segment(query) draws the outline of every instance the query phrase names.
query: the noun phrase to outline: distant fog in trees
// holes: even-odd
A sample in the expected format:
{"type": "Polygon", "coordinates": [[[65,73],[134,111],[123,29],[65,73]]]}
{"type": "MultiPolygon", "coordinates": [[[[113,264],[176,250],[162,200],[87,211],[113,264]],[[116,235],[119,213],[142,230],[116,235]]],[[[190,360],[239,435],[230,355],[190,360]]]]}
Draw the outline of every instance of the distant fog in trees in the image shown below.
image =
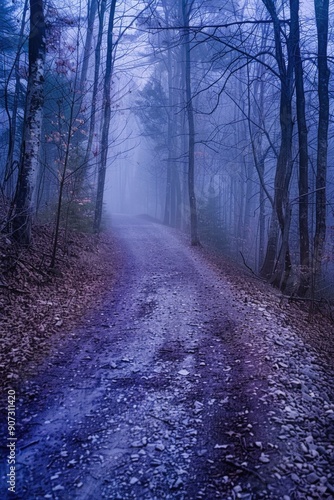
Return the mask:
{"type": "Polygon", "coordinates": [[[22,244],[29,244],[33,235],[29,228],[35,224],[51,224],[54,229],[50,266],[56,265],[59,242],[69,229],[99,232],[108,225],[112,213],[146,214],[162,223],[186,232],[192,245],[206,245],[245,264],[284,293],[310,298],[334,296],[334,192],[332,94],[333,12],[328,0],[311,2],[262,0],[247,1],[189,0],[120,1],[94,0],[83,3],[34,0],[10,2],[0,0],[0,42],[1,126],[0,131],[1,231],[22,244]],[[43,75],[34,79],[34,54],[43,58],[43,75]],[[26,150],[28,136],[30,141],[30,163],[26,150]]]}

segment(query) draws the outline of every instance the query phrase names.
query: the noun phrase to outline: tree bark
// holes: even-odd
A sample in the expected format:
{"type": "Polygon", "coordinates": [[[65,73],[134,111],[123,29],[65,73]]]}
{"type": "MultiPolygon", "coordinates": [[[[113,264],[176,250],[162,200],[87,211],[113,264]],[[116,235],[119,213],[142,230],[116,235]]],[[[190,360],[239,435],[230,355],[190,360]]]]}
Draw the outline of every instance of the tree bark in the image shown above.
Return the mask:
{"type": "Polygon", "coordinates": [[[98,174],[97,190],[95,211],[94,226],[94,231],[99,232],[101,228],[101,224],[103,207],[103,202],[105,182],[107,163],[109,144],[109,133],[111,114],[111,84],[113,69],[114,46],[113,41],[113,29],[116,4],[116,0],[112,0],[110,8],[108,27],[107,44],[107,55],[105,75],[104,81],[103,112],[101,143],[101,156],[98,174]]]}
{"type": "MultiPolygon", "coordinates": [[[[14,165],[17,165],[17,160],[14,161],[14,157],[16,142],[18,134],[17,129],[17,116],[20,93],[21,93],[20,86],[20,77],[19,73],[20,61],[20,56],[23,44],[26,20],[26,16],[28,9],[28,0],[25,0],[23,8],[18,47],[13,69],[15,73],[15,86],[14,97],[11,117],[6,101],[6,110],[9,122],[9,134],[8,147],[4,179],[3,184],[6,195],[10,198],[13,196],[13,187],[14,189],[13,175],[15,170],[14,165]]],[[[10,76],[8,79],[8,85],[10,81],[10,76]]]]}
{"type": "Polygon", "coordinates": [[[325,243],[326,231],[326,188],[327,166],[328,138],[329,112],[329,78],[330,72],[328,66],[327,46],[328,42],[328,22],[329,0],[315,0],[315,9],[317,30],[318,46],[317,60],[318,66],[318,89],[319,111],[318,127],[317,146],[317,162],[316,185],[316,220],[314,240],[314,256],[313,279],[314,284],[320,276],[325,243]]]}
{"type": "Polygon", "coordinates": [[[295,83],[296,93],[296,105],[298,132],[299,158],[299,179],[298,183],[299,191],[299,236],[300,258],[300,279],[298,295],[304,296],[308,291],[310,284],[310,255],[309,250],[310,246],[309,237],[308,210],[308,135],[306,119],[303,68],[300,50],[299,2],[299,0],[290,0],[291,34],[293,38],[293,46],[295,47],[294,56],[295,83]]]}
{"type": "Polygon", "coordinates": [[[24,245],[29,245],[31,241],[31,226],[32,222],[34,198],[33,197],[39,163],[39,158],[40,142],[42,122],[43,98],[45,51],[45,26],[43,0],[30,0],[30,23],[29,46],[29,74],[26,100],[23,135],[17,189],[16,210],[13,225],[13,234],[17,241],[24,245]]]}
{"type": "Polygon", "coordinates": [[[90,114],[90,121],[87,146],[85,153],[84,165],[89,167],[89,162],[91,157],[91,153],[95,129],[97,108],[97,99],[99,80],[100,73],[101,55],[101,50],[103,35],[103,30],[104,20],[106,8],[106,0],[101,0],[100,8],[98,13],[99,21],[99,25],[96,45],[95,48],[95,58],[94,77],[92,97],[91,107],[90,114]]]}
{"type": "Polygon", "coordinates": [[[81,74],[80,79],[80,89],[83,93],[86,89],[86,82],[88,69],[92,47],[93,33],[94,29],[94,25],[98,4],[98,0],[91,0],[89,6],[88,16],[87,23],[88,21],[87,31],[84,48],[81,74]]]}
{"type": "Polygon", "coordinates": [[[190,212],[190,222],[191,244],[194,246],[199,245],[198,230],[198,222],[196,201],[195,188],[195,131],[194,114],[192,98],[191,83],[191,65],[190,48],[189,25],[189,8],[187,0],[182,0],[182,7],[184,31],[184,36],[183,40],[185,57],[185,86],[186,106],[188,122],[188,188],[190,212]]]}
{"type": "MultiPolygon", "coordinates": [[[[271,228],[265,257],[263,265],[261,269],[261,275],[271,281],[275,286],[282,281],[281,276],[277,276],[276,258],[278,253],[279,233],[275,227],[277,220],[282,238],[286,238],[285,224],[289,221],[289,187],[292,171],[292,137],[293,131],[292,108],[293,82],[293,69],[292,58],[293,48],[291,42],[291,36],[288,37],[287,44],[287,62],[285,62],[284,53],[281,40],[281,27],[273,0],[262,0],[273,22],[274,35],[275,39],[275,52],[280,78],[280,125],[281,137],[279,153],[277,161],[274,185],[274,198],[271,228]]],[[[287,257],[285,260],[286,265],[290,262],[288,245],[287,247],[287,257]]],[[[282,269],[282,273],[287,277],[290,269],[282,269]]]]}

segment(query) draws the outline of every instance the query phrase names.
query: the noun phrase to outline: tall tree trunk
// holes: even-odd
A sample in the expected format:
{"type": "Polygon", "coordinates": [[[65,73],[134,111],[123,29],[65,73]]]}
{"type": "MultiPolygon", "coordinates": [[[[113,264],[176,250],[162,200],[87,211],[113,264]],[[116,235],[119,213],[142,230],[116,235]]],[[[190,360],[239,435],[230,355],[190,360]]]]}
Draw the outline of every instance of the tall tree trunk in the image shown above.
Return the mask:
{"type": "Polygon", "coordinates": [[[317,162],[316,185],[316,223],[314,239],[314,253],[313,282],[315,283],[320,276],[325,243],[326,231],[326,188],[327,166],[328,138],[329,112],[329,78],[330,72],[328,66],[327,52],[328,36],[328,22],[329,0],[315,0],[315,9],[317,30],[318,46],[317,63],[318,61],[318,88],[319,110],[318,132],[317,143],[317,162]]]}
{"type": "Polygon", "coordinates": [[[166,185],[165,198],[164,216],[163,223],[167,225],[171,224],[170,223],[171,211],[171,170],[170,157],[170,153],[168,150],[167,167],[166,185]]]}
{"type": "Polygon", "coordinates": [[[191,83],[191,65],[190,48],[189,25],[189,11],[190,7],[187,0],[182,0],[182,8],[184,32],[184,37],[183,41],[184,45],[185,61],[185,86],[186,106],[188,122],[188,188],[190,212],[190,223],[191,243],[194,247],[199,244],[198,231],[198,222],[196,201],[195,188],[195,131],[194,114],[192,98],[191,83]]]}
{"type": "MultiPolygon", "coordinates": [[[[172,191],[173,187],[172,170],[172,157],[173,143],[172,132],[173,126],[172,122],[173,104],[173,97],[172,84],[173,80],[172,69],[173,71],[172,64],[171,41],[168,29],[165,34],[166,39],[164,41],[167,47],[167,62],[166,66],[168,83],[168,109],[166,109],[167,117],[167,150],[168,148],[167,167],[165,204],[164,219],[164,224],[168,225],[172,223],[172,191]]],[[[164,10],[164,21],[166,26],[170,26],[168,4],[166,1],[162,1],[162,5],[164,10]]]]}
{"type": "Polygon", "coordinates": [[[277,248],[279,235],[279,231],[276,213],[275,209],[273,207],[270,221],[268,239],[266,247],[265,255],[260,271],[261,276],[268,280],[272,277],[277,255],[277,248]]]}
{"type": "MultiPolygon", "coordinates": [[[[6,194],[9,198],[13,196],[13,175],[15,170],[14,166],[18,162],[14,158],[15,147],[18,134],[17,129],[17,116],[19,100],[21,92],[20,89],[20,76],[19,72],[20,66],[20,56],[25,36],[26,15],[28,10],[28,0],[25,0],[23,8],[18,47],[13,69],[15,73],[15,87],[11,117],[8,108],[7,98],[6,101],[6,110],[9,121],[9,134],[7,156],[3,184],[6,194]]],[[[10,81],[10,76],[8,79],[8,85],[10,81]]]]}
{"type": "MultiPolygon", "coordinates": [[[[275,226],[277,220],[283,241],[287,237],[284,224],[288,224],[289,218],[289,187],[292,171],[292,137],[293,131],[292,108],[293,82],[293,63],[292,59],[293,49],[290,35],[287,41],[287,63],[285,60],[281,37],[281,26],[273,0],[262,0],[273,22],[274,35],[275,39],[275,54],[280,77],[280,125],[281,137],[279,153],[277,161],[274,185],[274,198],[271,228],[265,257],[263,265],[261,269],[261,275],[267,278],[277,287],[281,283],[284,287],[290,269],[282,269],[281,266],[276,267],[276,259],[278,252],[279,236],[279,232],[275,226]],[[286,277],[282,283],[282,275],[277,274],[278,269],[286,277]]],[[[284,241],[287,248],[285,263],[290,266],[289,248],[284,241]]]]}
{"type": "MultiPolygon", "coordinates": [[[[73,98],[70,107],[69,125],[66,136],[65,145],[65,153],[62,168],[60,169],[58,174],[59,178],[59,182],[58,201],[56,211],[55,226],[54,230],[53,243],[52,249],[51,256],[50,268],[54,268],[56,261],[56,257],[58,246],[59,234],[62,210],[63,202],[63,197],[64,189],[66,184],[68,167],[69,165],[70,155],[71,147],[70,149],[71,142],[71,138],[73,134],[73,130],[75,123],[75,109],[76,107],[75,98],[73,98]]],[[[61,117],[62,110],[59,108],[59,117],[61,117]]]]}
{"type": "Polygon", "coordinates": [[[295,83],[296,93],[296,103],[298,134],[299,156],[299,180],[298,184],[299,190],[299,235],[300,257],[300,280],[298,294],[304,296],[308,291],[310,284],[310,254],[309,250],[310,246],[309,237],[308,210],[308,135],[306,119],[303,68],[300,50],[299,2],[299,0],[290,0],[291,34],[293,38],[293,46],[295,47],[294,56],[295,83]]]}
{"type": "Polygon", "coordinates": [[[86,82],[89,64],[91,52],[92,52],[92,44],[94,28],[94,24],[98,5],[98,0],[91,0],[89,4],[88,19],[87,21],[88,23],[83,55],[82,68],[80,78],[80,89],[83,93],[86,89],[86,82]]]}
{"type": "Polygon", "coordinates": [[[116,0],[112,0],[110,8],[108,27],[107,44],[107,56],[104,82],[103,109],[102,131],[101,140],[101,155],[98,176],[97,191],[94,224],[94,231],[99,233],[101,226],[105,182],[109,143],[109,132],[111,116],[111,84],[113,68],[114,49],[113,38],[114,16],[115,16],[116,0]]]}
{"type": "MultiPolygon", "coordinates": [[[[265,238],[265,193],[261,183],[260,185],[259,200],[259,235],[258,258],[258,262],[257,269],[259,270],[264,258],[265,238]]],[[[259,169],[261,173],[262,179],[264,176],[265,167],[264,163],[264,159],[260,159],[259,164],[259,169]]]]}
{"type": "Polygon", "coordinates": [[[101,2],[98,14],[99,20],[99,25],[96,45],[95,48],[95,55],[94,78],[91,107],[90,112],[90,121],[87,146],[85,153],[84,165],[89,165],[89,161],[91,156],[96,120],[97,108],[97,99],[99,80],[100,73],[101,55],[101,50],[103,35],[103,30],[104,20],[106,8],[106,0],[101,0],[101,2]]]}
{"type": "MultiPolygon", "coordinates": [[[[262,133],[253,130],[252,121],[253,107],[251,93],[251,81],[249,67],[247,65],[247,120],[253,159],[255,168],[258,175],[260,185],[259,198],[260,209],[259,220],[259,251],[257,268],[266,279],[271,279],[273,267],[276,259],[278,235],[278,231],[276,219],[276,215],[274,209],[274,200],[267,188],[264,177],[265,171],[265,160],[268,150],[266,152],[262,151],[262,133]],[[272,217],[269,230],[268,242],[265,254],[265,201],[266,197],[269,201],[272,209],[272,217]]],[[[259,104],[256,109],[264,110],[264,87],[262,79],[262,75],[263,69],[259,66],[254,83],[254,94],[259,101],[259,104]]],[[[260,113],[258,111],[258,121],[262,126],[260,113]]]]}
{"type": "Polygon", "coordinates": [[[13,225],[14,236],[22,245],[29,245],[31,241],[31,228],[34,200],[33,195],[39,163],[39,158],[40,142],[42,122],[43,98],[45,53],[46,49],[45,44],[45,25],[43,4],[43,0],[30,0],[30,23],[29,46],[29,74],[26,101],[24,123],[24,127],[19,170],[16,205],[16,210],[13,225]]]}

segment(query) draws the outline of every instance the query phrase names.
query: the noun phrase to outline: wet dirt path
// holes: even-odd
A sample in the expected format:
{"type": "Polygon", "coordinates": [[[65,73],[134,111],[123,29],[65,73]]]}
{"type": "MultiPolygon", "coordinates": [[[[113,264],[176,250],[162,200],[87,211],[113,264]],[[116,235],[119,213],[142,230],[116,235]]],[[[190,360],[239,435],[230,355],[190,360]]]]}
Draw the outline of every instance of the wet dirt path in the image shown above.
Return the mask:
{"type": "MultiPolygon", "coordinates": [[[[286,443],[278,438],[277,409],[267,399],[270,370],[268,347],[260,334],[269,330],[265,318],[253,316],[232,296],[229,286],[196,250],[187,246],[169,229],[144,219],[115,216],[113,220],[114,233],[120,243],[124,259],[118,284],[102,308],[89,317],[82,328],[72,332],[40,369],[34,378],[17,387],[18,407],[18,424],[16,498],[29,499],[161,499],[268,498],[287,499],[295,484],[288,474],[283,479],[277,468],[286,450],[286,443]],[[256,324],[258,339],[248,337],[250,321],[256,324]]],[[[1,464],[2,487],[7,468],[1,464]]]]}

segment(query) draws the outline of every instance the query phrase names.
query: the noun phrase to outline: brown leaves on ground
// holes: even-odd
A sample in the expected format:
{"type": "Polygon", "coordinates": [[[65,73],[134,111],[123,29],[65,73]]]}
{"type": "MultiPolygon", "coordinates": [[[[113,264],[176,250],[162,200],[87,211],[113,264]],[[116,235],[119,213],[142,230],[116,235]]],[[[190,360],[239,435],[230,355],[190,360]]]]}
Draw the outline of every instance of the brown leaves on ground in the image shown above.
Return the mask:
{"type": "Polygon", "coordinates": [[[269,323],[273,315],[283,327],[291,326],[298,334],[304,340],[313,348],[326,365],[334,369],[334,324],[332,319],[333,311],[333,304],[323,301],[314,302],[293,297],[287,297],[267,283],[252,275],[247,270],[228,258],[203,250],[206,256],[212,263],[220,268],[222,279],[227,280],[232,286],[239,300],[245,304],[260,310],[269,323]]]}
{"type": "Polygon", "coordinates": [[[26,249],[18,248],[5,236],[0,236],[0,331],[0,370],[3,381],[13,378],[18,378],[29,361],[48,351],[54,336],[69,329],[73,325],[78,323],[87,310],[97,305],[107,290],[111,288],[116,272],[117,251],[110,234],[92,235],[73,232],[61,235],[56,268],[50,269],[50,259],[52,232],[50,226],[40,226],[35,228],[32,247],[26,249]]]}

